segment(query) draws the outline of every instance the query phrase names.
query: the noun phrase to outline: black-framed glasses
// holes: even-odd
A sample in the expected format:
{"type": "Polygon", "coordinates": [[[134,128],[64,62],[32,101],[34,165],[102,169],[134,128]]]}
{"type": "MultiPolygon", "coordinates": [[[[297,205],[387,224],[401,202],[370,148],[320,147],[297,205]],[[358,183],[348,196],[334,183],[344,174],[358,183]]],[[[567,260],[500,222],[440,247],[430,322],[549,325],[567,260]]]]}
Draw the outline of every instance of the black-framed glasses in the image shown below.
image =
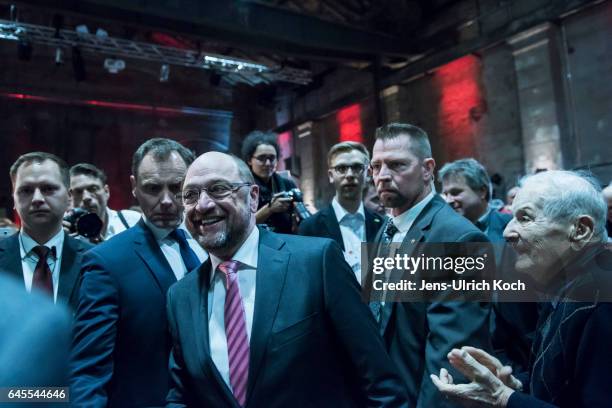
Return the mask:
{"type": "Polygon", "coordinates": [[[192,205],[198,202],[202,192],[206,192],[209,197],[215,200],[224,199],[242,187],[252,185],[252,183],[246,182],[238,183],[218,182],[206,187],[202,187],[198,189],[187,189],[182,192],[177,194],[176,198],[182,201],[184,205],[192,205]]]}
{"type": "Polygon", "coordinates": [[[360,175],[365,171],[366,167],[366,165],[362,164],[352,164],[350,165],[339,165],[332,167],[332,169],[341,175],[345,175],[347,174],[349,169],[351,170],[354,175],[360,175]]]}
{"type": "Polygon", "coordinates": [[[253,158],[259,162],[259,163],[264,164],[268,161],[272,162],[270,163],[275,163],[277,160],[277,156],[273,155],[260,155],[258,156],[253,156],[253,158]]]}

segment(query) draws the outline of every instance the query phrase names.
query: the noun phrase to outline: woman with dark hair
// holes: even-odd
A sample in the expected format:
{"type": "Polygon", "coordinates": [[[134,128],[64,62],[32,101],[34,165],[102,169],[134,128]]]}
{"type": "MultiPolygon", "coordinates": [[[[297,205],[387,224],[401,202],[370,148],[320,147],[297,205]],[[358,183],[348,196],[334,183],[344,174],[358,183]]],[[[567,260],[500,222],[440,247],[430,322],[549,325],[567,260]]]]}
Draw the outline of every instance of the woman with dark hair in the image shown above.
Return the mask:
{"type": "Polygon", "coordinates": [[[258,210],[256,214],[256,220],[258,224],[267,224],[273,231],[281,233],[292,233],[292,215],[293,205],[291,197],[286,197],[283,193],[297,187],[294,182],[277,174],[276,171],[280,149],[276,140],[276,134],[269,132],[253,131],[246,136],[242,148],[242,154],[244,161],[248,164],[260,190],[258,210]]]}

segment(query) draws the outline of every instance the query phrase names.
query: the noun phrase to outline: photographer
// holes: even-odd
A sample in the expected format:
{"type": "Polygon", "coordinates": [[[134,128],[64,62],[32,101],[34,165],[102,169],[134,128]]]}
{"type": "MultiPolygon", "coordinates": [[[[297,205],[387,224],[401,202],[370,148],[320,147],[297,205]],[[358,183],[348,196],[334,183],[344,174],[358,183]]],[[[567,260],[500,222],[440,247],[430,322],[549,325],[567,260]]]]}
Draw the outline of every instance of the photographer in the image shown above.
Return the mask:
{"type": "Polygon", "coordinates": [[[106,175],[102,170],[91,164],[85,163],[80,163],[70,167],[70,189],[72,200],[72,209],[64,219],[64,225],[72,232],[86,237],[93,243],[98,243],[107,240],[137,223],[142,215],[134,211],[126,210],[117,211],[110,209],[107,205],[110,193],[106,175]],[[84,231],[78,230],[77,225],[84,225],[84,231]],[[101,222],[90,215],[95,213],[101,222]]]}
{"type": "Polygon", "coordinates": [[[245,138],[242,148],[242,157],[248,164],[260,190],[258,210],[256,214],[256,224],[267,224],[274,232],[291,234],[293,227],[292,217],[294,206],[294,198],[286,193],[297,187],[294,182],[281,176],[276,173],[277,163],[280,151],[276,138],[276,134],[269,132],[253,131],[245,138]]]}

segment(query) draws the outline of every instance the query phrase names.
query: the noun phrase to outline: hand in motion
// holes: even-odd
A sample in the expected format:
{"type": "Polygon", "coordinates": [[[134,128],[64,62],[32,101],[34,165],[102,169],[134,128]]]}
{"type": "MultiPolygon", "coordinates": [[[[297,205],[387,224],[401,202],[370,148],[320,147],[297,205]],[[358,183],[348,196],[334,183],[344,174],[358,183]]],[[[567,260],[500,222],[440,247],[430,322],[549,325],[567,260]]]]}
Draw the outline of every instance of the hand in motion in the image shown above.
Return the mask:
{"type": "Polygon", "coordinates": [[[468,378],[471,382],[467,384],[454,384],[452,376],[446,369],[442,368],[439,376],[432,374],[431,379],[440,392],[450,399],[466,407],[506,407],[509,397],[514,391],[522,389],[522,384],[511,374],[512,370],[510,366],[503,366],[500,361],[482,350],[471,347],[464,347],[460,350],[454,348],[447,356],[452,366],[468,378]]]}
{"type": "Polygon", "coordinates": [[[274,195],[271,200],[269,204],[270,211],[274,213],[280,213],[285,212],[291,207],[293,199],[290,197],[284,197],[284,192],[281,192],[274,195]]]}

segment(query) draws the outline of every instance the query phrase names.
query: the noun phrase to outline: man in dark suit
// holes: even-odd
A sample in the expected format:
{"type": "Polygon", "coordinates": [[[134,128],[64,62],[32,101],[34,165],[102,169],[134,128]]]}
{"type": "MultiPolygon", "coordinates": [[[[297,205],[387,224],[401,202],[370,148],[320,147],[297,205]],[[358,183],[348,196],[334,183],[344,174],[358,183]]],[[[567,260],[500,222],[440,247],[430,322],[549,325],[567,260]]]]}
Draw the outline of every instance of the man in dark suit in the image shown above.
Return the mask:
{"type": "Polygon", "coordinates": [[[609,340],[612,334],[612,254],[606,245],[607,235],[605,228],[606,208],[598,182],[571,171],[546,171],[526,178],[513,203],[514,217],[504,231],[505,238],[517,249],[516,269],[530,278],[526,283],[534,286],[549,302],[545,303],[537,326],[530,366],[527,372],[512,375],[512,370],[484,351],[471,347],[453,350],[449,355],[450,363],[464,374],[472,382],[461,385],[443,369],[431,379],[442,393],[465,406],[513,408],[546,407],[578,408],[609,407],[612,399],[612,389],[609,384],[609,371],[612,364],[612,351],[609,340]]]}
{"type": "Polygon", "coordinates": [[[54,301],[76,307],[80,277],[81,258],[83,254],[92,245],[68,236],[62,229],[62,219],[69,202],[69,182],[68,167],[63,160],[52,154],[40,152],[31,152],[19,157],[10,170],[15,208],[21,220],[22,225],[19,233],[0,241],[0,272],[12,275],[24,282],[24,287],[28,292],[34,289],[47,293],[54,301]]]}
{"type": "Polygon", "coordinates": [[[383,222],[384,218],[364,207],[363,196],[366,180],[366,170],[369,164],[369,153],[363,144],[355,142],[342,142],[332,146],[328,154],[328,172],[329,180],[336,190],[332,203],[301,223],[297,232],[301,235],[330,238],[334,240],[341,246],[346,260],[353,270],[357,279],[361,283],[361,243],[373,241],[383,222]]]}
{"type": "Polygon", "coordinates": [[[168,386],[168,373],[167,366],[170,346],[165,315],[166,292],[168,287],[202,262],[206,255],[183,227],[183,206],[176,196],[180,191],[187,167],[194,159],[193,153],[177,142],[167,139],[151,139],[139,147],[133,157],[131,181],[134,195],[143,211],[144,217],[138,224],[87,252],[83,267],[83,279],[76,319],[71,360],[71,401],[73,407],[135,407],[164,405],[168,386]]]}
{"type": "MultiPolygon", "coordinates": [[[[435,165],[427,134],[417,126],[393,123],[377,129],[371,164],[372,174],[381,201],[385,207],[392,209],[392,218],[382,229],[378,239],[383,244],[394,242],[400,245],[397,253],[417,258],[427,254],[425,244],[436,243],[461,243],[488,242],[486,236],[464,218],[456,214],[433,190],[433,173],[435,165]]],[[[389,352],[408,388],[410,401],[413,406],[425,408],[450,406],[450,402],[441,397],[429,379],[429,374],[436,373],[442,365],[447,365],[446,353],[458,345],[474,342],[485,348],[489,348],[489,305],[476,302],[458,301],[447,301],[438,298],[427,302],[371,302],[371,309],[378,321],[389,352]]],[[[477,255],[470,252],[468,256],[477,255]]]]}
{"type": "MultiPolygon", "coordinates": [[[[445,164],[440,170],[438,175],[442,183],[442,192],[446,200],[458,214],[462,215],[484,232],[493,244],[495,254],[497,274],[495,278],[511,280],[514,276],[514,252],[505,243],[503,232],[512,216],[508,214],[503,214],[489,207],[490,194],[489,177],[483,165],[474,159],[468,158],[445,164]]],[[[495,298],[493,304],[493,310],[491,322],[492,342],[496,355],[506,364],[510,364],[515,370],[522,371],[527,368],[532,341],[538,318],[538,305],[534,302],[513,302],[499,301],[495,298]]]]}
{"type": "Polygon", "coordinates": [[[336,243],[328,239],[283,235],[258,229],[255,224],[259,190],[246,164],[237,158],[217,152],[210,152],[199,157],[188,170],[182,195],[186,210],[187,226],[202,247],[210,253],[210,260],[168,291],[168,318],[173,344],[170,363],[172,385],[168,397],[168,407],[304,407],[407,406],[405,391],[384,348],[371,315],[360,299],[358,286],[336,243]]]}

